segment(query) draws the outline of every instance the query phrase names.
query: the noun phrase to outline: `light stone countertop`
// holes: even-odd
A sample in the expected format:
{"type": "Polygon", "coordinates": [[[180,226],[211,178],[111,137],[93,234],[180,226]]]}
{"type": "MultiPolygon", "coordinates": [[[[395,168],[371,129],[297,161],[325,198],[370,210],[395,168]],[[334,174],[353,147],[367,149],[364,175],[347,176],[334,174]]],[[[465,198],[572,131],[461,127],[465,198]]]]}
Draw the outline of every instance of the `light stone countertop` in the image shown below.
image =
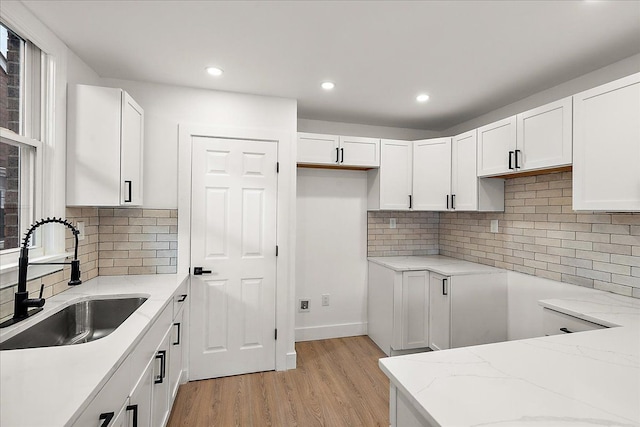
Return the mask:
{"type": "Polygon", "coordinates": [[[462,348],[381,359],[379,363],[381,368],[424,418],[434,425],[445,426],[592,426],[597,425],[620,426],[640,426],[640,300],[608,293],[602,293],[575,298],[543,300],[540,305],[594,322],[617,327],[598,330],[462,348]]]}
{"type": "Polygon", "coordinates": [[[104,296],[139,296],[148,298],[124,323],[108,336],[92,342],[75,345],[17,350],[0,351],[0,426],[14,427],[25,426],[62,426],[70,424],[83,411],[125,359],[167,304],[172,304],[172,295],[188,276],[171,274],[167,275],[123,276],[100,276],[47,299],[43,312],[37,314],[13,327],[3,329],[0,333],[0,341],[7,338],[57,311],[60,307],[87,297],[104,296]]]}
{"type": "Polygon", "coordinates": [[[368,261],[372,262],[396,271],[413,271],[428,270],[445,276],[474,274],[485,273],[504,273],[504,270],[480,264],[440,255],[429,255],[425,256],[405,256],[383,257],[369,257],[368,261]]]}

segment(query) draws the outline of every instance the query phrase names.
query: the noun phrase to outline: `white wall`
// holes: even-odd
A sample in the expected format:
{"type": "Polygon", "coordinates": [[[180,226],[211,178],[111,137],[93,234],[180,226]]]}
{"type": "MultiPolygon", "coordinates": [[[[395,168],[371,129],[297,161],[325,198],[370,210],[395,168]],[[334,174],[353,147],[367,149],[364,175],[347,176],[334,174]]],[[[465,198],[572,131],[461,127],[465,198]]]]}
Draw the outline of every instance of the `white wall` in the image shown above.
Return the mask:
{"type": "Polygon", "coordinates": [[[256,128],[296,132],[297,100],[181,87],[123,80],[105,79],[104,83],[108,86],[123,88],[141,105],[145,112],[144,181],[144,208],[177,208],[177,188],[178,124],[192,124],[244,128],[256,128]]]}
{"type": "Polygon", "coordinates": [[[561,84],[490,112],[452,127],[442,132],[442,136],[454,136],[459,134],[493,122],[563,98],[620,78],[636,73],[640,71],[640,53],[561,84]]]}
{"type": "Polygon", "coordinates": [[[300,341],[366,334],[367,315],[366,310],[367,293],[366,272],[367,216],[366,212],[367,198],[367,174],[363,171],[350,171],[298,168],[297,191],[296,295],[296,312],[295,317],[296,341],[300,341]],[[297,305],[300,298],[310,299],[310,312],[298,313],[297,305]],[[321,306],[321,294],[330,294],[330,306],[321,306]]]}
{"type": "Polygon", "coordinates": [[[298,118],[298,132],[304,132],[330,134],[338,135],[368,137],[391,139],[412,140],[426,139],[440,136],[440,132],[428,130],[402,128],[379,126],[365,125],[340,122],[334,122],[306,119],[298,118]]]}

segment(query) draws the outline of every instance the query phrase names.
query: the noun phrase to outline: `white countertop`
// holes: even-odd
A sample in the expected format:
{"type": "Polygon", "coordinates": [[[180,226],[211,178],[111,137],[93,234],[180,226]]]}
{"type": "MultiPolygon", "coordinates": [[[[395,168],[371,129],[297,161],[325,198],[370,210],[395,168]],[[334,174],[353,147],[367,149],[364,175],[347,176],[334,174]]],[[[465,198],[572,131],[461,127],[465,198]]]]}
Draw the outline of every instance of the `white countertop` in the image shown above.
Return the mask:
{"type": "Polygon", "coordinates": [[[405,256],[383,257],[369,257],[368,261],[375,263],[396,271],[412,271],[427,270],[447,276],[486,273],[503,273],[504,270],[480,264],[470,262],[440,255],[430,255],[426,256],[405,256]]]}
{"type": "Polygon", "coordinates": [[[598,330],[462,348],[381,359],[379,365],[398,389],[429,422],[442,426],[494,425],[499,426],[592,426],[597,425],[640,426],[640,300],[613,294],[604,293],[575,298],[540,301],[541,305],[597,323],[621,326],[598,330]]]}
{"type": "Polygon", "coordinates": [[[108,336],[92,342],[75,345],[17,350],[0,351],[0,427],[35,426],[62,426],[79,415],[95,396],[167,304],[171,304],[171,297],[187,275],[168,275],[120,276],[101,276],[47,299],[44,310],[14,327],[6,328],[0,332],[0,340],[4,340],[59,309],[62,305],[91,296],[141,296],[148,298],[124,323],[108,336]]]}

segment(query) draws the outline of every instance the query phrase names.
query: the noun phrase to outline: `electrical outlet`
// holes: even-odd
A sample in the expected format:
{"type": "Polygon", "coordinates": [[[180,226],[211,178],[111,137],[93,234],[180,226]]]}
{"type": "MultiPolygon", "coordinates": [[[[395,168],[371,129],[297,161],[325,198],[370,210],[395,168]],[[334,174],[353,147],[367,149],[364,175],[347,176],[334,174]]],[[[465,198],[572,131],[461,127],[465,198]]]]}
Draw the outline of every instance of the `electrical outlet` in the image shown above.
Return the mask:
{"type": "Polygon", "coordinates": [[[301,312],[309,312],[310,310],[309,304],[309,300],[307,299],[299,299],[299,306],[298,311],[301,312]]]}
{"type": "Polygon", "coordinates": [[[395,229],[397,227],[397,223],[396,218],[390,218],[389,223],[389,228],[391,229],[395,229]]]}
{"type": "Polygon", "coordinates": [[[490,227],[490,232],[493,233],[498,233],[498,221],[497,219],[495,220],[491,220],[490,227]]]}
{"type": "Polygon", "coordinates": [[[78,223],[77,221],[76,227],[78,230],[79,231],[78,240],[84,240],[85,238],[85,223],[81,221],[79,221],[78,223]]]}
{"type": "Polygon", "coordinates": [[[322,306],[329,306],[330,304],[330,295],[328,294],[322,294],[322,306]]]}

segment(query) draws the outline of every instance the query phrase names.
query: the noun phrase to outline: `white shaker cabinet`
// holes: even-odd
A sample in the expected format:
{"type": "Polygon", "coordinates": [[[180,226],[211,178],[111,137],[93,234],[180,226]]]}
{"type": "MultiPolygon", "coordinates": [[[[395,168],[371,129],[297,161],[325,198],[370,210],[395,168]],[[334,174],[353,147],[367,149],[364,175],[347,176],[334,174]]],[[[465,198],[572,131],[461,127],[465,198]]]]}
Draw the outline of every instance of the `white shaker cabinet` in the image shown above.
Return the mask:
{"type": "Polygon", "coordinates": [[[573,210],[640,211],[640,73],[638,73],[586,91],[574,96],[574,111],[573,210]]]}
{"type": "Polygon", "coordinates": [[[507,337],[507,283],[506,274],[502,272],[498,273],[445,276],[431,272],[429,283],[429,294],[430,304],[429,331],[430,343],[429,347],[433,350],[437,350],[506,341],[507,337]]]}
{"type": "Polygon", "coordinates": [[[516,142],[516,115],[479,128],[477,132],[478,143],[477,169],[477,175],[481,177],[486,176],[497,175],[514,172],[514,153],[516,142]]]}
{"type": "Polygon", "coordinates": [[[412,193],[413,199],[412,206],[413,210],[430,211],[437,211],[449,209],[451,189],[451,138],[436,138],[413,142],[413,189],[412,193]]]}
{"type": "Polygon", "coordinates": [[[514,154],[515,162],[514,166],[517,171],[524,171],[539,170],[571,165],[572,161],[572,98],[569,97],[516,115],[516,146],[514,154]]]}
{"type": "Polygon", "coordinates": [[[375,343],[388,355],[396,355],[407,351],[411,352],[417,349],[424,349],[428,346],[429,292],[428,271],[411,271],[399,272],[369,261],[368,306],[368,334],[375,343]]]}
{"type": "Polygon", "coordinates": [[[298,133],[297,158],[297,163],[301,165],[310,165],[344,167],[373,168],[379,167],[380,163],[380,140],[375,138],[341,136],[307,133],[298,133]]]}
{"type": "Polygon", "coordinates": [[[478,129],[478,151],[477,164],[479,177],[493,176],[528,171],[549,169],[571,165],[572,159],[572,105],[571,96],[482,127],[478,129]]]}
{"type": "Polygon", "coordinates": [[[68,101],[67,152],[66,203],[70,206],[108,206],[143,205],[143,151],[144,111],[123,89],[81,85],[69,86],[68,101]]]}
{"type": "Polygon", "coordinates": [[[368,171],[368,209],[393,210],[410,210],[412,206],[412,184],[413,174],[412,167],[413,143],[409,141],[382,139],[380,145],[380,168],[368,171]]]}

